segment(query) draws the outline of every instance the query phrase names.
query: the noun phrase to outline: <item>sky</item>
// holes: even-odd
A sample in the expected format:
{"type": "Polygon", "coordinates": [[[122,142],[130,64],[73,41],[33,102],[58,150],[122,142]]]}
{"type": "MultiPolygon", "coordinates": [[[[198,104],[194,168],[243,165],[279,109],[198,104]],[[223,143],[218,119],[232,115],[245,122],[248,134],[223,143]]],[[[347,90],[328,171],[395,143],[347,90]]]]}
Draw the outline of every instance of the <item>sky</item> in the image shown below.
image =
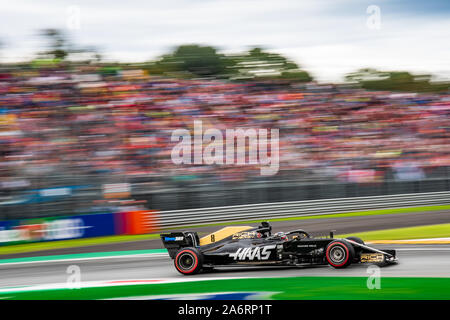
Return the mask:
{"type": "Polygon", "coordinates": [[[0,42],[4,45],[0,50],[0,61],[21,61],[32,58],[36,52],[43,49],[45,42],[38,35],[40,29],[57,28],[66,31],[73,43],[79,46],[96,46],[106,60],[134,62],[148,61],[168,52],[178,45],[192,43],[212,45],[224,53],[241,52],[255,46],[260,46],[270,51],[281,53],[296,62],[321,82],[341,82],[345,74],[361,68],[369,67],[381,70],[397,70],[433,74],[438,79],[450,79],[450,0],[444,0],[226,0],[166,0],[162,1],[146,0],[142,1],[78,0],[0,0],[0,42]]]}

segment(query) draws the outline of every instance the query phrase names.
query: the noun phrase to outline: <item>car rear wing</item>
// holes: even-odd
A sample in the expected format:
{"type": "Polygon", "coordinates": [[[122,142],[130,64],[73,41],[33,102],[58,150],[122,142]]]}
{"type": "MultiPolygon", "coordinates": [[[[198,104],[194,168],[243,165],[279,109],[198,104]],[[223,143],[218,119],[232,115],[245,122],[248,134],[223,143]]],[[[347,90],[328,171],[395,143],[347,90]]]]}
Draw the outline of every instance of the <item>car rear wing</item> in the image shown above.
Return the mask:
{"type": "Polygon", "coordinates": [[[198,247],[200,241],[197,232],[185,231],[187,232],[180,232],[164,233],[160,234],[161,239],[165,247],[168,251],[171,258],[174,259],[177,252],[180,248],[187,247],[198,247]]]}

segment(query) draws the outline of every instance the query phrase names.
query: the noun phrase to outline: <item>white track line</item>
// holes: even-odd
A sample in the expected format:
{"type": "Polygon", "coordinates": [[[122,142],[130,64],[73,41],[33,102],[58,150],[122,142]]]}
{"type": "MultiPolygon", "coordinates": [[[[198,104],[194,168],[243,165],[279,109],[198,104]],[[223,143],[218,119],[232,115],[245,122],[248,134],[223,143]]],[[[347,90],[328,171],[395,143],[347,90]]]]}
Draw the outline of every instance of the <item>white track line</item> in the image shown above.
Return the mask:
{"type": "Polygon", "coordinates": [[[117,259],[140,258],[158,258],[169,257],[168,253],[148,253],[144,254],[120,255],[113,256],[91,257],[70,258],[64,259],[44,260],[32,261],[12,262],[4,263],[0,263],[0,268],[4,266],[19,265],[32,264],[53,263],[51,262],[60,263],[78,261],[102,260],[113,259],[117,259]]]}

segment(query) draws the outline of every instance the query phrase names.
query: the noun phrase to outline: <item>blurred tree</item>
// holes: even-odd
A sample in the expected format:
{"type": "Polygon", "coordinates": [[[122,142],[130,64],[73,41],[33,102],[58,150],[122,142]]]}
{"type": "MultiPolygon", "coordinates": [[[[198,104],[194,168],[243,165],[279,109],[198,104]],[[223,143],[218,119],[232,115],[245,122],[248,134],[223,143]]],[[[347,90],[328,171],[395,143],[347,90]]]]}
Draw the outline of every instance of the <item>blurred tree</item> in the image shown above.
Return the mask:
{"type": "Polygon", "coordinates": [[[347,74],[345,77],[346,81],[353,82],[363,82],[367,81],[384,80],[388,78],[389,76],[389,72],[385,72],[379,71],[375,69],[369,68],[363,68],[365,69],[360,69],[355,72],[347,74]]]}
{"type": "Polygon", "coordinates": [[[225,73],[226,63],[223,55],[217,53],[216,49],[210,46],[190,45],[183,45],[178,47],[170,54],[164,56],[152,66],[155,70],[160,69],[160,72],[175,71],[187,72],[199,76],[216,76],[225,73]]]}
{"type": "Polygon", "coordinates": [[[179,46],[171,53],[164,55],[158,60],[147,63],[146,68],[150,74],[167,74],[179,76],[186,76],[190,75],[203,76],[213,76],[218,78],[239,79],[250,79],[254,78],[263,79],[286,79],[292,81],[308,82],[313,78],[305,71],[301,70],[297,64],[278,54],[266,52],[259,48],[254,48],[243,54],[225,55],[219,54],[215,48],[210,46],[202,46],[193,44],[179,46]]]}
{"type": "Polygon", "coordinates": [[[68,51],[68,56],[70,56],[70,59],[76,61],[76,60],[81,61],[92,63],[100,63],[102,59],[102,55],[100,54],[98,49],[94,46],[76,47],[69,46],[68,51]]]}
{"type": "Polygon", "coordinates": [[[360,84],[362,88],[370,90],[393,91],[418,92],[432,92],[445,91],[449,90],[449,83],[431,83],[431,75],[426,74],[418,75],[414,75],[408,72],[402,71],[379,71],[374,69],[366,68],[346,75],[345,79],[350,82],[355,82],[360,84]]]}
{"type": "Polygon", "coordinates": [[[69,45],[65,34],[61,30],[50,28],[41,30],[41,35],[49,40],[49,50],[43,53],[50,56],[54,59],[65,59],[69,52],[69,45]]]}
{"type": "Polygon", "coordinates": [[[285,79],[296,81],[305,82],[311,81],[312,77],[305,71],[301,70],[295,62],[291,61],[279,54],[266,52],[261,48],[255,47],[244,54],[233,56],[234,62],[233,67],[236,71],[235,73],[237,78],[252,78],[285,79]]]}
{"type": "Polygon", "coordinates": [[[94,57],[95,55],[96,62],[99,63],[102,61],[103,57],[103,55],[97,51],[96,50],[94,57]]]}
{"type": "Polygon", "coordinates": [[[40,31],[40,35],[47,39],[48,43],[48,47],[45,51],[38,53],[39,59],[52,59],[55,61],[68,60],[70,56],[70,61],[87,62],[94,62],[98,63],[101,61],[102,57],[96,46],[87,46],[83,47],[75,46],[70,42],[68,37],[62,30],[50,28],[48,29],[44,29],[40,31]]]}
{"type": "Polygon", "coordinates": [[[288,71],[282,72],[279,78],[283,79],[288,80],[299,82],[309,82],[313,80],[313,78],[308,72],[301,70],[291,70],[293,71],[288,71]]]}
{"type": "Polygon", "coordinates": [[[179,61],[170,54],[167,54],[162,56],[159,60],[153,61],[147,63],[146,68],[149,73],[154,75],[155,74],[159,75],[167,73],[173,73],[178,72],[182,69],[181,62],[179,61]]]}

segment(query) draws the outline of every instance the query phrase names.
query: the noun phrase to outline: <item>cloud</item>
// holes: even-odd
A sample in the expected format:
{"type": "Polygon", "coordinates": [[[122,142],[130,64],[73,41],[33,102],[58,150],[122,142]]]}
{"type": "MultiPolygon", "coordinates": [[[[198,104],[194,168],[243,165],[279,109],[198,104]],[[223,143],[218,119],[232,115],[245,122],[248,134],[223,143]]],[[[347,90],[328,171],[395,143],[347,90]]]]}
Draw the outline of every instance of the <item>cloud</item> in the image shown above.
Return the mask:
{"type": "Polygon", "coordinates": [[[67,29],[68,7],[76,5],[80,8],[81,30],[70,30],[73,42],[80,45],[97,45],[106,58],[125,61],[144,61],[161,55],[172,47],[185,43],[196,43],[211,44],[225,51],[245,50],[251,45],[258,45],[286,54],[323,81],[336,81],[342,79],[343,75],[358,68],[369,66],[384,69],[402,69],[414,71],[429,71],[443,75],[447,74],[448,59],[450,31],[448,6],[442,1],[430,0],[425,5],[418,1],[388,0],[374,1],[381,8],[381,30],[369,30],[366,25],[367,16],[366,8],[373,1],[360,0],[331,1],[267,0],[183,0],[115,2],[103,0],[91,1],[84,0],[70,1],[43,0],[36,3],[22,0],[1,4],[2,13],[0,39],[7,44],[0,57],[4,60],[11,61],[29,58],[42,47],[43,43],[36,35],[37,30],[50,27],[67,29]]]}

